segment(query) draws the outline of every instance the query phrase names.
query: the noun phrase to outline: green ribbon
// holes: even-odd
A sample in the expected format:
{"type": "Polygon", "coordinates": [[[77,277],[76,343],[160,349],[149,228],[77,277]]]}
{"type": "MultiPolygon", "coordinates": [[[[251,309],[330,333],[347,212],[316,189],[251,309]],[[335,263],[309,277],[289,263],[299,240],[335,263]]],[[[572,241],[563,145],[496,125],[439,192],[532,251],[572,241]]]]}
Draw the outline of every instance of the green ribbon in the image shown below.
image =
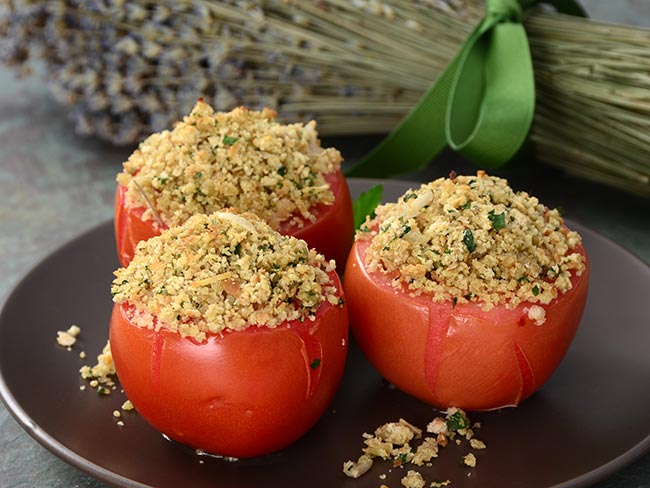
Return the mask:
{"type": "MultiPolygon", "coordinates": [[[[533,67],[526,34],[522,22],[523,10],[544,0],[486,0],[486,15],[473,31],[445,70],[417,104],[388,136],[366,156],[346,171],[347,176],[390,177],[422,168],[447,145],[482,167],[498,167],[511,159],[523,144],[531,127],[535,105],[535,89],[533,67]]],[[[574,0],[545,0],[562,13],[580,16],[587,16],[581,6],[574,0]]]]}

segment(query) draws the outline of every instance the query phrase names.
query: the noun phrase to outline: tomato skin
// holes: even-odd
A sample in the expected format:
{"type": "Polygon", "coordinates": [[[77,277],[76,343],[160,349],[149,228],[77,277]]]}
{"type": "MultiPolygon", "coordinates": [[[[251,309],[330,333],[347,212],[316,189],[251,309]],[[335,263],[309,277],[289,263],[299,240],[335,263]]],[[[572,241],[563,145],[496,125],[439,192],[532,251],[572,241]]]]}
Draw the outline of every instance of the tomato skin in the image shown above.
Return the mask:
{"type": "MultiPolygon", "coordinates": [[[[284,448],[299,438],[316,423],[331,402],[341,380],[347,351],[348,323],[347,309],[324,302],[318,310],[315,321],[288,322],[276,328],[252,327],[245,330],[209,336],[204,342],[200,343],[165,329],[157,331],[136,326],[130,321],[134,308],[126,304],[115,304],[110,326],[110,343],[117,374],[127,396],[137,410],[148,422],[171,438],[193,448],[216,454],[241,458],[262,455],[284,448]],[[321,359],[317,367],[312,367],[314,359],[321,359]]],[[[339,286],[338,278],[331,273],[339,286]]]]}
{"type": "Polygon", "coordinates": [[[126,267],[132,260],[138,243],[158,235],[168,227],[165,224],[162,228],[155,220],[143,220],[142,216],[146,209],[145,207],[129,208],[125,205],[126,192],[127,190],[125,186],[118,184],[116,188],[114,211],[114,229],[116,240],[117,252],[119,260],[122,266],[126,267]]]}
{"type": "MultiPolygon", "coordinates": [[[[330,186],[336,199],[332,205],[319,204],[313,211],[316,221],[299,228],[288,224],[282,224],[279,230],[282,234],[294,236],[307,242],[310,247],[315,249],[329,259],[336,259],[338,270],[343,270],[353,239],[353,228],[354,224],[351,198],[347,183],[341,171],[325,175],[325,179],[330,186]]],[[[122,266],[126,268],[132,259],[138,242],[159,235],[167,226],[160,227],[155,220],[141,220],[146,207],[131,208],[125,206],[126,187],[118,184],[116,189],[114,215],[114,226],[118,257],[122,266]]]]}
{"type": "MultiPolygon", "coordinates": [[[[470,410],[486,410],[516,405],[537,390],[547,381],[566,353],[577,330],[587,297],[589,269],[588,264],[580,277],[572,276],[573,288],[547,305],[536,304],[546,309],[546,321],[538,327],[527,316],[527,308],[534,304],[523,303],[511,310],[499,305],[487,312],[474,302],[453,306],[450,302],[434,303],[429,296],[410,297],[407,292],[395,290],[391,285],[389,277],[378,272],[368,273],[364,264],[368,241],[355,241],[345,271],[345,291],[349,309],[352,332],[360,347],[370,362],[386,379],[405,392],[439,408],[454,406],[470,410]]],[[[586,257],[584,247],[577,250],[586,257]]]]}

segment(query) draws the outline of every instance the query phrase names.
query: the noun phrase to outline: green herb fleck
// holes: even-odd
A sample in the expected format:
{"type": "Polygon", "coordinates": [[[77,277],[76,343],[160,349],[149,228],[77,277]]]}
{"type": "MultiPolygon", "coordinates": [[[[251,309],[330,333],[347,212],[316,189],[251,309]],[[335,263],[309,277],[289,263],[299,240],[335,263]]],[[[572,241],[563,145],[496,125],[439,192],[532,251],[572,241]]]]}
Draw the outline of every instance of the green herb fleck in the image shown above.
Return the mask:
{"type": "Polygon", "coordinates": [[[287,167],[283,165],[282,165],[278,168],[277,173],[281,176],[285,176],[287,173],[287,167]]]}
{"type": "Polygon", "coordinates": [[[498,231],[504,227],[505,227],[505,212],[503,212],[499,214],[495,214],[493,210],[489,212],[488,217],[491,222],[494,229],[494,230],[498,231]]]}
{"type": "Polygon", "coordinates": [[[469,426],[468,420],[459,412],[456,412],[450,416],[450,417],[447,421],[447,426],[450,431],[455,431],[468,428],[469,426]]]}
{"type": "Polygon", "coordinates": [[[234,143],[238,141],[239,138],[229,136],[225,135],[222,141],[224,145],[229,146],[233,145],[234,143]]]}
{"type": "Polygon", "coordinates": [[[540,288],[536,285],[532,288],[532,292],[534,296],[535,296],[539,295],[540,291],[540,288]]]}
{"type": "Polygon", "coordinates": [[[319,358],[315,358],[310,364],[310,368],[313,370],[315,370],[319,367],[321,363],[321,359],[319,358]]]}
{"type": "Polygon", "coordinates": [[[413,192],[408,192],[404,195],[403,200],[405,202],[411,199],[417,198],[417,193],[413,192]]]}
{"type": "Polygon", "coordinates": [[[471,201],[468,200],[465,204],[459,207],[461,209],[466,210],[471,208],[471,201]]]}
{"type": "Polygon", "coordinates": [[[375,209],[381,202],[383,191],[383,185],[375,185],[366,192],[362,192],[353,204],[354,222],[354,227],[356,231],[366,220],[366,216],[370,216],[371,219],[375,217],[375,209]]]}
{"type": "Polygon", "coordinates": [[[529,281],[529,280],[528,276],[524,275],[520,277],[516,280],[520,283],[528,283],[529,281]]]}
{"type": "Polygon", "coordinates": [[[109,389],[102,386],[97,387],[97,391],[98,395],[103,396],[109,395],[110,394],[110,390],[109,389]]]}
{"type": "Polygon", "coordinates": [[[399,238],[402,238],[411,231],[411,227],[408,225],[404,225],[404,226],[400,235],[399,238]]]}
{"type": "Polygon", "coordinates": [[[197,179],[202,177],[203,176],[201,172],[198,171],[194,173],[194,178],[196,178],[197,179]]]}
{"type": "Polygon", "coordinates": [[[470,253],[474,251],[476,247],[475,244],[474,237],[472,232],[470,229],[466,229],[463,234],[463,242],[470,253]]]}

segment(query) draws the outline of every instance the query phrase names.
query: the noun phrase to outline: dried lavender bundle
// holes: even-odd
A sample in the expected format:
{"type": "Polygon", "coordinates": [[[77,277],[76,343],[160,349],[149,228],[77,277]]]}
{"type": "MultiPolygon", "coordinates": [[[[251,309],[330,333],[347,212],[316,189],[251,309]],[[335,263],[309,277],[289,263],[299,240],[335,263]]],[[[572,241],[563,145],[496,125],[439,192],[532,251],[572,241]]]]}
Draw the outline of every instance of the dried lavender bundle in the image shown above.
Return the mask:
{"type": "MultiPolygon", "coordinates": [[[[3,61],[25,72],[31,59],[43,59],[52,94],[71,108],[78,132],[97,135],[118,144],[132,143],[168,126],[189,110],[200,95],[223,111],[238,105],[275,107],[283,120],[317,119],[322,134],[383,133],[393,128],[441,72],[483,14],[482,0],[323,0],[319,2],[183,0],[179,1],[64,0],[36,1],[3,0],[0,4],[0,43],[3,61]]],[[[529,13],[526,24],[534,60],[538,94],[537,111],[531,136],[541,160],[579,175],[650,196],[649,130],[650,126],[650,31],[638,28],[605,24],[538,11],[529,13]]]]}

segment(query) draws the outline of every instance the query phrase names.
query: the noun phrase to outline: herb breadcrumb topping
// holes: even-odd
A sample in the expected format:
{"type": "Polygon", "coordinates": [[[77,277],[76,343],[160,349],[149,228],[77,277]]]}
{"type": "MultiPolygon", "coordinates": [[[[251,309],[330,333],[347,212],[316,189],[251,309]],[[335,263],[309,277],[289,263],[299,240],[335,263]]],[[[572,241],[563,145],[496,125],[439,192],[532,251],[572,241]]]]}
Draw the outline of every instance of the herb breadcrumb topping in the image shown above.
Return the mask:
{"type": "Polygon", "coordinates": [[[275,122],[276,113],[270,109],[255,111],[240,107],[226,113],[213,111],[211,106],[200,99],[191,112],[170,131],[164,131],[149,136],[123,165],[123,172],[118,174],[117,181],[126,188],[126,207],[146,207],[142,219],[157,221],[156,211],[167,226],[180,224],[196,213],[207,214],[224,208],[231,207],[256,214],[277,229],[280,223],[288,221],[299,227],[315,218],[312,212],[316,204],[333,204],[334,196],[323,176],[339,169],[342,161],[340,153],[335,148],[321,149],[315,123],[283,125],[275,122]]]}
{"type": "MultiPolygon", "coordinates": [[[[413,295],[428,294],[437,302],[449,301],[453,303],[480,302],[485,311],[500,303],[511,309],[523,301],[545,304],[572,288],[571,275],[580,276],[585,268],[584,258],[576,249],[582,240],[578,234],[567,229],[558,211],[548,209],[535,198],[524,192],[514,192],[505,180],[479,171],[476,176],[451,176],[422,185],[418,190],[410,190],[395,203],[384,204],[376,209],[374,219],[367,218],[357,234],[357,239],[370,240],[366,255],[366,264],[369,271],[390,274],[396,288],[406,287],[413,295]]],[[[544,317],[531,308],[536,321],[543,323],[544,317]]]]}
{"type": "Polygon", "coordinates": [[[239,214],[224,211],[206,215],[195,215],[184,224],[164,231],[161,235],[139,243],[134,258],[127,268],[116,270],[112,288],[113,300],[117,303],[127,303],[135,307],[134,316],[129,318],[138,326],[150,328],[166,328],[202,342],[208,333],[217,334],[227,330],[241,330],[253,325],[275,327],[285,321],[313,319],[322,302],[327,301],[334,305],[342,305],[343,301],[340,293],[328,274],[335,269],[334,261],[327,262],[321,255],[310,249],[304,241],[281,235],[253,214],[239,214]]]}

